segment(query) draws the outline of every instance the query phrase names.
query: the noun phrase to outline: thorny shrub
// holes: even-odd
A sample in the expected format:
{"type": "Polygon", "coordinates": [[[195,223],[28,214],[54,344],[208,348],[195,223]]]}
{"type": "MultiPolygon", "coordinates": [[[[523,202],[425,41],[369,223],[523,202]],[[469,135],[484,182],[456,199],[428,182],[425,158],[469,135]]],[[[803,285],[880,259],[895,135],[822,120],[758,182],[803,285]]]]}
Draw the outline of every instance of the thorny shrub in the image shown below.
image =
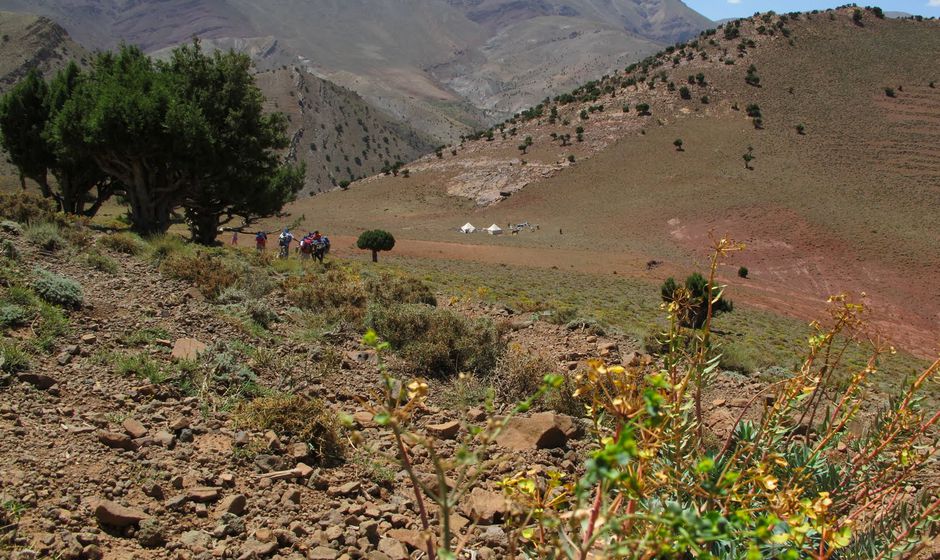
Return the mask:
{"type": "Polygon", "coordinates": [[[53,201],[39,196],[21,192],[2,192],[0,196],[0,216],[20,223],[30,223],[51,220],[55,214],[56,210],[53,201]]]}
{"type": "Polygon", "coordinates": [[[141,255],[146,249],[146,243],[136,234],[125,232],[109,234],[100,238],[97,243],[106,248],[116,252],[134,256],[141,255]]]}
{"type": "MultiPolygon", "coordinates": [[[[667,350],[660,363],[630,367],[608,365],[597,359],[577,378],[577,396],[588,400],[594,441],[581,476],[554,472],[521,472],[500,483],[515,505],[509,523],[509,557],[585,559],[616,558],[867,558],[877,560],[914,555],[938,529],[940,497],[929,482],[937,451],[936,430],[940,412],[925,410],[920,391],[940,373],[940,359],[930,365],[871,418],[863,414],[880,358],[890,350],[866,334],[865,307],[844,295],[831,297],[828,321],[815,323],[803,365],[754,395],[726,434],[705,434],[701,393],[717,373],[722,350],[711,339],[711,305],[700,330],[684,327],[683,297],[664,304],[670,326],[662,338],[667,350]],[[870,341],[873,355],[864,367],[847,372],[840,359],[850,344],[870,341]]],[[[413,487],[428,559],[456,559],[468,542],[449,527],[451,513],[490,467],[487,450],[506,420],[488,419],[481,425],[465,424],[458,450],[443,457],[435,441],[410,429],[416,411],[423,409],[429,386],[419,378],[409,383],[396,380],[380,362],[384,390],[370,404],[376,422],[392,432],[399,462],[413,487]],[[419,476],[411,459],[417,446],[429,459],[436,476],[430,481],[419,476]],[[438,507],[436,520],[427,501],[438,507]]],[[[721,260],[740,246],[724,239],[716,241],[707,285],[708,301],[718,301],[723,292],[714,277],[721,260]]],[[[547,375],[533,397],[517,405],[516,412],[526,411],[539,396],[563,383],[561,376],[547,375]]],[[[378,349],[380,357],[394,346],[370,331],[363,341],[378,349]]]]}

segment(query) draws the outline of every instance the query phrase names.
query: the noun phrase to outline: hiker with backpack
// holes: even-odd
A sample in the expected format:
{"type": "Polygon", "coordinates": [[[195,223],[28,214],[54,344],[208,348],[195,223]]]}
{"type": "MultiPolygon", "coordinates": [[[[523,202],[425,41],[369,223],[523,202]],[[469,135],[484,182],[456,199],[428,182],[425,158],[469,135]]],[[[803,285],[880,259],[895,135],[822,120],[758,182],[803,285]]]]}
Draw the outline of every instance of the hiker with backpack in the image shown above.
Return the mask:
{"type": "Polygon", "coordinates": [[[256,250],[259,253],[265,253],[266,249],[267,237],[267,232],[262,230],[257,232],[255,236],[256,250]]]}
{"type": "Polygon", "coordinates": [[[325,255],[330,251],[330,241],[326,236],[322,236],[319,231],[315,231],[312,238],[313,244],[313,255],[322,265],[325,255]]]}
{"type": "Polygon", "coordinates": [[[289,228],[284,228],[282,232],[279,237],[279,258],[286,258],[289,256],[289,252],[291,244],[293,243],[295,239],[293,235],[289,230],[289,228]]]}
{"type": "Polygon", "coordinates": [[[300,242],[300,256],[301,260],[306,260],[310,259],[314,256],[315,244],[312,233],[309,233],[305,236],[304,236],[300,242]]]}

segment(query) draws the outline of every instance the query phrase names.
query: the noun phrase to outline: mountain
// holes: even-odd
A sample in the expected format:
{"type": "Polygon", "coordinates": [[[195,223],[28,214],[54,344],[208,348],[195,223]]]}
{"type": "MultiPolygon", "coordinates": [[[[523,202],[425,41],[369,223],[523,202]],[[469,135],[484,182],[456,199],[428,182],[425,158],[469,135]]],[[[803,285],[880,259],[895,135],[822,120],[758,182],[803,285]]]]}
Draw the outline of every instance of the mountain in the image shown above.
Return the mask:
{"type": "Polygon", "coordinates": [[[47,18],[29,14],[0,12],[0,92],[5,91],[28,73],[31,69],[36,68],[45,74],[50,74],[62,67],[69,60],[84,60],[88,52],[72,40],[64,29],[47,18]]]}
{"type": "Polygon", "coordinates": [[[48,0],[38,4],[28,0],[0,0],[0,8],[18,11],[37,11],[59,22],[81,42],[93,48],[112,48],[122,41],[139,44],[150,52],[184,42],[195,36],[230,44],[245,41],[263,42],[272,38],[277,43],[258,63],[265,70],[288,61],[303,65],[320,76],[357,92],[372,105],[443,142],[454,140],[471,130],[506,117],[540,99],[546,93],[568,89],[658,50],[662,46],[693,36],[711,23],[678,0],[337,0],[311,2],[300,0],[48,0]]]}
{"type": "Polygon", "coordinates": [[[571,268],[657,280],[698,268],[710,234],[729,235],[746,243],[749,249],[721,270],[743,302],[802,318],[816,317],[827,296],[845,290],[867,293],[889,341],[933,356],[940,327],[940,293],[935,289],[940,257],[935,247],[940,236],[940,119],[940,21],[883,19],[865,11],[860,26],[854,22],[852,8],[816,14],[748,18],[644,61],[630,73],[615,73],[492,129],[492,140],[483,137],[408,164],[409,176],[381,176],[356,183],[348,190],[297,203],[291,212],[304,215],[323,229],[349,235],[377,227],[391,230],[416,256],[563,269],[571,268]],[[478,226],[529,222],[541,228],[502,238],[458,235],[454,229],[469,221],[478,226]],[[747,282],[736,277],[738,264],[751,269],[747,282]],[[745,168],[745,153],[756,159],[745,168]],[[646,270],[648,262],[667,264],[646,270]],[[533,145],[520,150],[529,136],[533,145]],[[637,111],[648,104],[648,115],[637,111]]]}

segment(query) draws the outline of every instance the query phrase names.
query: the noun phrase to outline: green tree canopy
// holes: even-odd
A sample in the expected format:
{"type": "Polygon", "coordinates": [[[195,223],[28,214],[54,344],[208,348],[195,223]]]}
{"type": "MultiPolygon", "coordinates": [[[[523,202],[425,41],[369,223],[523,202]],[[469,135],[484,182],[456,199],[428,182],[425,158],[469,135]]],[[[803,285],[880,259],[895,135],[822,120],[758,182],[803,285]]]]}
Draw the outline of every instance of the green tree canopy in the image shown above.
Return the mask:
{"type": "Polygon", "coordinates": [[[389,251],[395,246],[395,239],[391,234],[383,230],[369,230],[362,233],[357,241],[357,247],[362,250],[371,250],[373,263],[378,261],[378,251],[389,251]]]}

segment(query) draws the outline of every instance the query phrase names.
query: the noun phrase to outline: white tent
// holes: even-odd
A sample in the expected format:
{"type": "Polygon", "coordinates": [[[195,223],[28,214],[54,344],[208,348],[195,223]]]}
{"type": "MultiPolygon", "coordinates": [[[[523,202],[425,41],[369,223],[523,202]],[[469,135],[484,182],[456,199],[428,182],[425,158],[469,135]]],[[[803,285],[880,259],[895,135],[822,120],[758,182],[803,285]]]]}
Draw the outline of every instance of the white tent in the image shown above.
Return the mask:
{"type": "Polygon", "coordinates": [[[460,232],[467,234],[473,233],[475,232],[477,228],[470,223],[469,222],[460,228],[460,232]]]}
{"type": "Polygon", "coordinates": [[[503,230],[498,225],[494,224],[485,230],[490,234],[493,235],[499,235],[503,233],[503,230]]]}

